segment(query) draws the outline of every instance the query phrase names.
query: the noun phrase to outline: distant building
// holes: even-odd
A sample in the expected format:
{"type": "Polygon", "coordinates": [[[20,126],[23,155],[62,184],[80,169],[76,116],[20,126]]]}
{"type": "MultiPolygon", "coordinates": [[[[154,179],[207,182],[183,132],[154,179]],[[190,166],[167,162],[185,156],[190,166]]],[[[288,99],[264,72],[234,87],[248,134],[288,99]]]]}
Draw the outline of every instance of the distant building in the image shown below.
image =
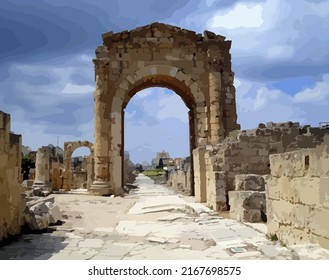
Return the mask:
{"type": "Polygon", "coordinates": [[[26,146],[22,145],[22,151],[21,149],[23,156],[27,156],[31,151],[31,148],[28,146],[26,146]]]}
{"type": "Polygon", "coordinates": [[[165,159],[169,159],[170,157],[169,153],[164,151],[164,149],[162,152],[158,152],[156,158],[155,157],[152,161],[152,168],[154,168],[155,169],[157,165],[158,167],[159,163],[159,162],[162,157],[163,161],[165,159]]]}
{"type": "Polygon", "coordinates": [[[130,155],[128,151],[124,151],[124,160],[128,160],[129,162],[130,158],[130,155]]]}

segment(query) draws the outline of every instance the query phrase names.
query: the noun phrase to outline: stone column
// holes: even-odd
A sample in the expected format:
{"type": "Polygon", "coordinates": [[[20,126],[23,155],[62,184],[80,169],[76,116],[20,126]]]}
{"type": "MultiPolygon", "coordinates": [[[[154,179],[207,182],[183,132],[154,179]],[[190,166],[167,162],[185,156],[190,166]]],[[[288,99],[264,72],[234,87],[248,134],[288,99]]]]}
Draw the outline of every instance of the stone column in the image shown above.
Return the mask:
{"type": "Polygon", "coordinates": [[[221,87],[222,87],[221,83],[222,77],[220,72],[213,71],[209,73],[209,87],[210,119],[210,143],[214,145],[215,144],[219,143],[219,141],[223,140],[224,136],[224,131],[225,129],[223,123],[223,112],[221,112],[222,102],[226,102],[221,98],[221,87]]]}
{"type": "Polygon", "coordinates": [[[109,148],[110,164],[110,183],[113,189],[113,193],[118,196],[123,194],[122,182],[123,182],[122,174],[123,162],[124,159],[122,150],[123,126],[122,102],[119,98],[114,97],[112,103],[112,107],[117,109],[111,113],[110,138],[109,148]]]}
{"type": "Polygon", "coordinates": [[[193,110],[191,110],[188,112],[189,122],[189,134],[190,154],[190,166],[193,168],[190,168],[190,179],[191,177],[190,184],[190,195],[193,196],[195,195],[195,182],[194,178],[193,159],[193,151],[196,147],[195,125],[194,120],[195,119],[194,115],[195,115],[193,110]]]}
{"type": "Polygon", "coordinates": [[[195,192],[195,201],[198,202],[202,202],[200,203],[206,202],[207,197],[206,190],[206,178],[205,159],[206,147],[199,147],[193,150],[193,161],[195,192]]]}
{"type": "Polygon", "coordinates": [[[86,169],[87,173],[87,188],[89,189],[91,186],[93,182],[94,178],[94,160],[93,155],[90,155],[87,159],[86,169]]]}
{"type": "Polygon", "coordinates": [[[110,112],[108,90],[108,76],[106,73],[106,69],[100,68],[96,70],[96,89],[94,93],[94,114],[95,118],[94,129],[94,136],[95,140],[94,145],[94,170],[95,176],[94,181],[91,186],[89,190],[92,193],[96,195],[106,195],[112,193],[109,183],[109,158],[108,154],[109,122],[109,116],[110,112]]]}
{"type": "Polygon", "coordinates": [[[37,151],[36,155],[35,172],[35,180],[32,187],[33,187],[35,193],[36,195],[39,191],[49,191],[49,169],[50,165],[49,156],[49,150],[46,148],[39,148],[37,151]]]}

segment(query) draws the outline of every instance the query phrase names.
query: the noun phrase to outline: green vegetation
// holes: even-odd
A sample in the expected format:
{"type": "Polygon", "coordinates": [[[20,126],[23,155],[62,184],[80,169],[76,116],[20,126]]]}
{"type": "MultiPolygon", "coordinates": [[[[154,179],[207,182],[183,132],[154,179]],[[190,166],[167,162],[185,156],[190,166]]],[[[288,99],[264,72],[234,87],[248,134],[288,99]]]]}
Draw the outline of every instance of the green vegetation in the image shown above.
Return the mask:
{"type": "Polygon", "coordinates": [[[27,156],[22,156],[21,171],[23,174],[23,180],[27,180],[29,177],[29,171],[31,168],[35,168],[35,164],[33,160],[28,156],[26,155],[27,156]]]}
{"type": "Polygon", "coordinates": [[[269,234],[271,235],[267,235],[268,239],[270,239],[272,241],[278,241],[278,238],[276,234],[269,234]]]}
{"type": "Polygon", "coordinates": [[[161,169],[157,169],[153,170],[146,170],[141,173],[144,174],[146,176],[150,176],[150,177],[154,176],[158,176],[163,175],[165,174],[165,170],[161,169]]]}

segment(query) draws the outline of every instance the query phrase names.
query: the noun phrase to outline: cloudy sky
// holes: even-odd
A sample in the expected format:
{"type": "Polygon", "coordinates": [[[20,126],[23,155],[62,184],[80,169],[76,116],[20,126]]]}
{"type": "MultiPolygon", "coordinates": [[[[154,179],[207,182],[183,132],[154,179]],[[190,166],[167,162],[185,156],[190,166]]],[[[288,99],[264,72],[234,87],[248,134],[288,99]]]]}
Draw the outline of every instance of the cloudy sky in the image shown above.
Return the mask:
{"type": "MultiPolygon", "coordinates": [[[[243,129],[255,128],[260,122],[296,121],[317,126],[320,121],[329,121],[328,107],[329,103],[329,1],[313,0],[286,1],[270,0],[165,0],[16,0],[1,0],[0,11],[0,110],[11,114],[13,131],[23,135],[23,143],[33,149],[50,143],[57,144],[57,136],[61,147],[64,141],[87,139],[93,142],[93,105],[94,73],[92,60],[96,46],[101,45],[101,34],[110,31],[118,32],[149,24],[156,21],[174,25],[201,33],[206,29],[225,36],[233,42],[231,51],[237,98],[238,120],[243,129]]],[[[188,155],[188,136],[187,109],[176,93],[160,88],[152,88],[140,92],[131,100],[126,109],[125,130],[125,146],[134,162],[150,161],[157,151],[166,150],[174,157],[188,155]]]]}

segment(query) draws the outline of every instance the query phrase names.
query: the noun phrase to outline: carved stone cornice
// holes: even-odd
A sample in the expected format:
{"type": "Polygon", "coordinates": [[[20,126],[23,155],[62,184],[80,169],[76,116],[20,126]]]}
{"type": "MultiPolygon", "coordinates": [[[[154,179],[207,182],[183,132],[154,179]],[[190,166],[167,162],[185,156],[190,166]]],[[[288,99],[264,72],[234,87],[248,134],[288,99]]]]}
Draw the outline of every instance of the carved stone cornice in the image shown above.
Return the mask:
{"type": "Polygon", "coordinates": [[[108,64],[109,66],[110,58],[97,58],[92,60],[94,64],[95,68],[96,69],[103,68],[107,68],[108,64]]]}

